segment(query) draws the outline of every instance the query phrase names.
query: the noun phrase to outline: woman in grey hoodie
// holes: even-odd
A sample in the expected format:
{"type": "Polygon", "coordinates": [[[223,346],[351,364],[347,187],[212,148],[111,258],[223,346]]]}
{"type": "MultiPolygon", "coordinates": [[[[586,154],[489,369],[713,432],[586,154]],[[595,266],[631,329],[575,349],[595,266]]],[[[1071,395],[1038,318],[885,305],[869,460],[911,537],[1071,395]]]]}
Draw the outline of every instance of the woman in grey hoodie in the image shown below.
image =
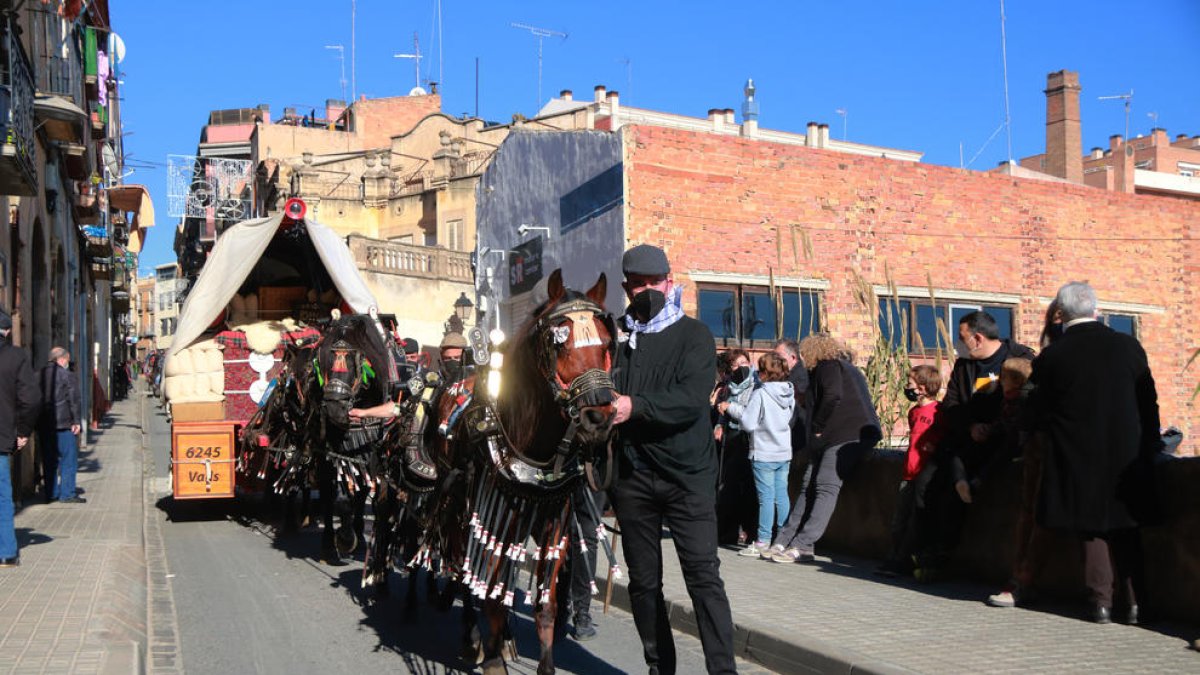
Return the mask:
{"type": "Polygon", "coordinates": [[[725,411],[751,436],[751,457],[759,507],[757,540],[745,548],[739,555],[759,557],[766,552],[770,544],[773,525],[782,527],[789,514],[787,484],[792,454],[790,423],[795,403],[793,388],[788,378],[789,370],[782,358],[772,352],[762,355],[758,361],[760,386],[756,387],[745,406],[732,400],[725,411]]]}

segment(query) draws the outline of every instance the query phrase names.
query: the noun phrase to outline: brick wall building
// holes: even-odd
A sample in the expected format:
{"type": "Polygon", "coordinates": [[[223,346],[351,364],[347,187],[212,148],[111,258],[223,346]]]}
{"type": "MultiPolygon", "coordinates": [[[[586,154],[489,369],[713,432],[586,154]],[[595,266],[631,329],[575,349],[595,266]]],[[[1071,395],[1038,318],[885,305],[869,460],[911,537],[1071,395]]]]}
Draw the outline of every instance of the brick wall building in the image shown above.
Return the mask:
{"type": "MultiPolygon", "coordinates": [[[[684,307],[691,313],[710,314],[705,290],[764,291],[771,278],[817,294],[824,329],[845,338],[860,352],[869,348],[878,313],[864,309],[854,295],[856,274],[881,290],[889,275],[914,306],[928,304],[930,282],[939,301],[925,313],[954,317],[956,307],[982,306],[1010,312],[1012,336],[1035,345],[1046,305],[1060,284],[1078,278],[1092,282],[1114,327],[1134,331],[1145,346],[1157,381],[1163,423],[1179,426],[1188,437],[1200,430],[1196,404],[1189,399],[1200,371],[1184,369],[1188,356],[1200,343],[1200,330],[1188,316],[1200,303],[1200,203],[1171,197],[1103,192],[1089,187],[860,156],[662,128],[624,128],[625,242],[663,245],[687,290],[684,307]]],[[[1184,452],[1195,453],[1195,440],[1187,440],[1184,452]]]]}

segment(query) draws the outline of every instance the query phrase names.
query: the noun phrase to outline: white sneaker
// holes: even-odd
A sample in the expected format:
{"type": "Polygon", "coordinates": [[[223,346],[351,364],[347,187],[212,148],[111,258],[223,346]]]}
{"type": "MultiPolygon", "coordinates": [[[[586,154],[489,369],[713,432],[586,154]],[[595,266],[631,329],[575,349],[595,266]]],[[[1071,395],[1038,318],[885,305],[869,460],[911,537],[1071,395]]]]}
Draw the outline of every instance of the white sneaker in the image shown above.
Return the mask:
{"type": "Polygon", "coordinates": [[[764,551],[768,548],[769,544],[765,542],[755,542],[742,549],[737,555],[744,557],[753,557],[757,558],[761,557],[764,551]]]}

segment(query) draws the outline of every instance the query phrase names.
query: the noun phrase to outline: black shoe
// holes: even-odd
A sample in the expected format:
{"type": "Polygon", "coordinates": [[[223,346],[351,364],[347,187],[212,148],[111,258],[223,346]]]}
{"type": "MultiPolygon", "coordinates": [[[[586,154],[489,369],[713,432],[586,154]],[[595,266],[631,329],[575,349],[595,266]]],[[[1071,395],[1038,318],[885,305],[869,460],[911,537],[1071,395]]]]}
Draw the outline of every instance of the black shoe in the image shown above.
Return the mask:
{"type": "Polygon", "coordinates": [[[1111,623],[1111,609],[1103,606],[1097,605],[1092,609],[1091,618],[1092,622],[1099,624],[1107,624],[1111,623]]]}
{"type": "Polygon", "coordinates": [[[19,556],[15,556],[10,558],[0,558],[0,568],[14,567],[19,566],[20,562],[19,556]]]}
{"type": "Polygon", "coordinates": [[[86,503],[87,501],[85,498],[77,496],[74,497],[60,500],[60,503],[79,504],[86,503]]]}
{"type": "Polygon", "coordinates": [[[574,636],[577,641],[585,641],[593,639],[597,636],[597,631],[589,614],[581,614],[576,616],[573,622],[574,630],[574,636]]]}
{"type": "Polygon", "coordinates": [[[1133,604],[1127,610],[1125,618],[1125,624],[1133,626],[1139,625],[1139,608],[1137,604],[1133,604]]]}

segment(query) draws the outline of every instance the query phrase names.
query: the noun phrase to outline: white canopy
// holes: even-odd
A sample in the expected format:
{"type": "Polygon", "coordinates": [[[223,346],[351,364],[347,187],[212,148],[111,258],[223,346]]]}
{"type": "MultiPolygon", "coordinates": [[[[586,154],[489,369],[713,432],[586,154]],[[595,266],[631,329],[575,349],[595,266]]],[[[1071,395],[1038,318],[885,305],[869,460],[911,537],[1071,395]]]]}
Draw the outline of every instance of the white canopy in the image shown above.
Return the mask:
{"type": "MultiPolygon", "coordinates": [[[[244,221],[229,228],[220,235],[187,298],[180,312],[180,320],[168,355],[174,354],[191,345],[218,317],[253,270],[277,232],[283,216],[277,215],[244,221]]],[[[311,241],[342,299],[357,313],[365,313],[377,302],[360,275],[349,250],[342,238],[328,228],[310,219],[305,219],[304,224],[311,241]]]]}

